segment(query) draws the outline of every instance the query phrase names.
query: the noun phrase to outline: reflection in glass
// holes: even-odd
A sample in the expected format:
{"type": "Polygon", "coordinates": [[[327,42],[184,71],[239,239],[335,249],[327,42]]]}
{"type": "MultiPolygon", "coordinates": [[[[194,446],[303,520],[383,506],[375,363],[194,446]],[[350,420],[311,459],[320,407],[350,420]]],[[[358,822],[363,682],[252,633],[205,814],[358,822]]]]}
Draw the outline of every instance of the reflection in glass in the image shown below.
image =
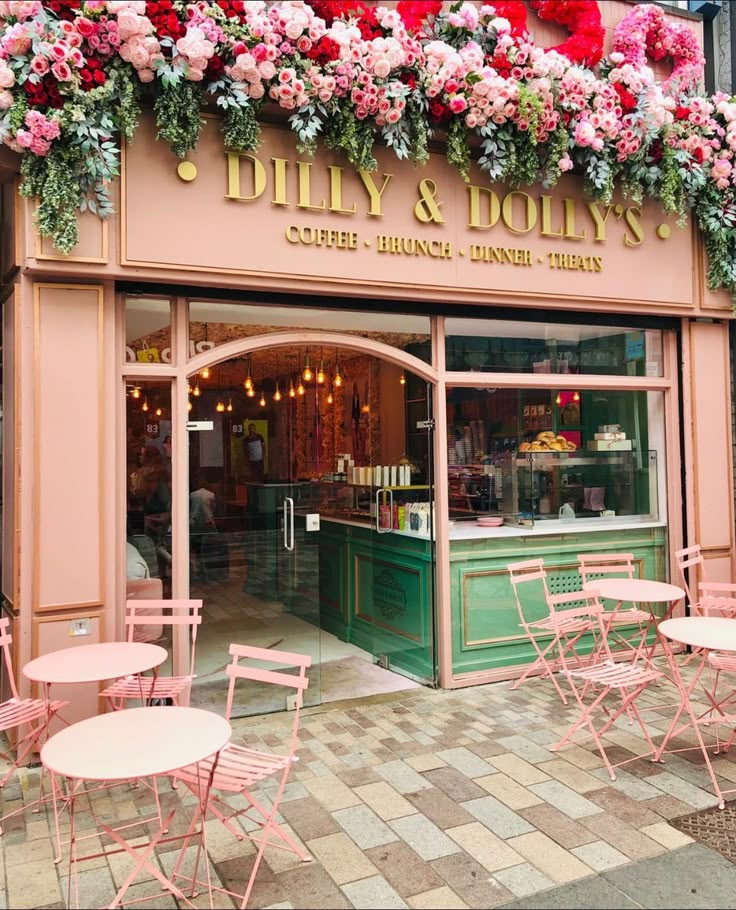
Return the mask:
{"type": "Polygon", "coordinates": [[[126,310],[126,340],[125,359],[126,363],[146,364],[151,363],[171,363],[171,309],[169,300],[152,298],[128,297],[125,302],[126,310]]]}

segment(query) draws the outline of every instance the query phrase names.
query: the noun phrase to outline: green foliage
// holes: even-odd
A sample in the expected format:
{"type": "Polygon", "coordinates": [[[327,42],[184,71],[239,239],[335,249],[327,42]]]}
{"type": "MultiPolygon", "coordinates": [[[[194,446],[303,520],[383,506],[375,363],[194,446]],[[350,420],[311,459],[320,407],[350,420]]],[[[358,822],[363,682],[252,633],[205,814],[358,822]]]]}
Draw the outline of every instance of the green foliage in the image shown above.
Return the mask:
{"type": "Polygon", "coordinates": [[[188,152],[194,150],[197,146],[203,123],[201,112],[204,105],[204,96],[199,86],[195,83],[183,80],[162,85],[156,98],[154,108],[158,130],[156,138],[168,142],[173,152],[180,158],[184,158],[188,152]]]}
{"type": "Polygon", "coordinates": [[[231,106],[227,108],[221,126],[226,148],[240,152],[252,151],[258,148],[260,141],[260,126],[257,119],[254,104],[239,106],[231,106]]]}
{"type": "Polygon", "coordinates": [[[465,182],[469,182],[470,176],[471,154],[469,142],[469,135],[463,119],[455,117],[451,120],[447,130],[447,154],[448,162],[456,168],[465,182]]]}
{"type": "Polygon", "coordinates": [[[46,157],[27,155],[22,158],[20,192],[21,196],[40,199],[36,215],[36,225],[41,236],[51,237],[56,249],[65,254],[69,254],[79,241],[77,214],[79,203],[79,192],[75,174],[85,165],[76,151],[56,144],[46,157]]]}
{"type": "Polygon", "coordinates": [[[327,122],[324,133],[326,146],[331,149],[341,151],[355,168],[370,171],[376,170],[377,162],[373,154],[373,148],[375,141],[375,132],[370,122],[363,120],[358,120],[352,107],[347,106],[337,109],[334,116],[327,122]]]}

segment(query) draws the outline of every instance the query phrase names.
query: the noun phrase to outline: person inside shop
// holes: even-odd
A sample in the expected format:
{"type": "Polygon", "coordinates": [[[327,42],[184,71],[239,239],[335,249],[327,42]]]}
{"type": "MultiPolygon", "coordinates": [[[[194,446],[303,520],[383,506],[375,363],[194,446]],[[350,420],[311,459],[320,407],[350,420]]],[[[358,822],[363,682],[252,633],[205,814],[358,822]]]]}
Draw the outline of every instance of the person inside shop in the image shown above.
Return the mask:
{"type": "Polygon", "coordinates": [[[248,433],[243,442],[249,479],[255,481],[263,481],[264,477],[264,472],[265,440],[261,434],[257,433],[255,423],[250,423],[248,427],[248,433]]]}
{"type": "Polygon", "coordinates": [[[216,530],[215,517],[216,498],[205,475],[200,475],[194,489],[190,494],[190,535],[191,569],[193,579],[206,578],[206,573],[202,556],[203,546],[203,537],[206,533],[216,530]]]}

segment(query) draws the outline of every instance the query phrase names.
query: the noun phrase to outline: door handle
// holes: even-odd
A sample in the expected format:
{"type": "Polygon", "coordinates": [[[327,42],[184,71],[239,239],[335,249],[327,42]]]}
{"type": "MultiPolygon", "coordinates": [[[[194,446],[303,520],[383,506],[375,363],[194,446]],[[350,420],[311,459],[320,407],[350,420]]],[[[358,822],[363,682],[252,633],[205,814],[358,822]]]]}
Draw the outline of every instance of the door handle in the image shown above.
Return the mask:
{"type": "Polygon", "coordinates": [[[284,548],[289,551],[294,551],[294,500],[290,497],[284,497],[284,548]]]}
{"type": "Polygon", "coordinates": [[[390,489],[381,488],[376,491],[376,532],[380,534],[390,533],[393,527],[393,491],[390,489]],[[381,529],[380,514],[380,493],[389,493],[389,526],[385,529],[381,529]]]}

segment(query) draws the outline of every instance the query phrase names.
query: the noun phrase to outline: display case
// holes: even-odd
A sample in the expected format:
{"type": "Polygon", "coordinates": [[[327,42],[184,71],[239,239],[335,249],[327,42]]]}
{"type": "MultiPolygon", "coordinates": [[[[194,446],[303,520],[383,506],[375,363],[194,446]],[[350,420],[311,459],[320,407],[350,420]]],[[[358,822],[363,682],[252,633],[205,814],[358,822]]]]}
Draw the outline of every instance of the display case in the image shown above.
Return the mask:
{"type": "Polygon", "coordinates": [[[310,484],[310,509],[318,512],[325,517],[360,522],[373,527],[379,534],[394,533],[430,537],[434,519],[431,487],[424,484],[375,486],[336,481],[315,481],[310,484]]]}
{"type": "Polygon", "coordinates": [[[623,451],[534,452],[518,453],[506,462],[508,476],[504,481],[503,511],[508,521],[532,525],[536,522],[554,519],[572,521],[576,519],[626,517],[655,521],[659,519],[657,453],[653,451],[623,451]]]}

